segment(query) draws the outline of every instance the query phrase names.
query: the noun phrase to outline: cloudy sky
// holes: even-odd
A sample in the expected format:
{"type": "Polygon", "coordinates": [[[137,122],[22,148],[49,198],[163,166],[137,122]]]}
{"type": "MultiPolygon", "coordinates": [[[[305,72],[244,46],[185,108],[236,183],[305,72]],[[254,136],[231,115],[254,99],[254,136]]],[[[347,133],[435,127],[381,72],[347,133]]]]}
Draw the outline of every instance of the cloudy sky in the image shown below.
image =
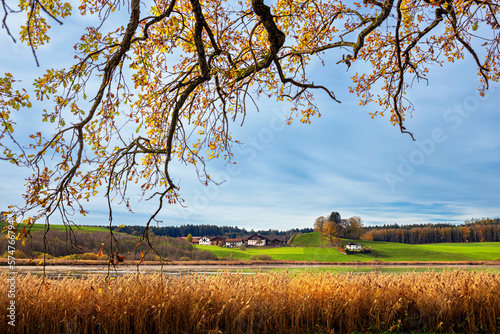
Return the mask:
{"type": "MultiPolygon", "coordinates": [[[[337,58],[325,56],[327,67],[315,66],[310,73],[312,81],[329,87],[343,103],[337,104],[319,91],[315,96],[323,117],[313,119],[312,124],[305,125],[296,120],[290,127],[283,122],[289,105],[265,99],[259,100],[260,112],[249,114],[243,127],[235,124],[232,136],[245,144],[234,148],[236,165],[226,165],[219,160],[208,163],[208,173],[222,184],[205,187],[199,183],[192,167],[176,166],[173,174],[180,185],[186,208],[167,207],[160,216],[164,225],[203,224],[227,225],[258,229],[282,229],[311,227],[316,217],[339,211],[342,217],[360,216],[366,225],[452,222],[460,223],[469,217],[500,217],[500,84],[493,83],[487,96],[483,99],[476,94],[479,80],[475,66],[470,59],[438,68],[432,68],[429,83],[415,84],[409,96],[416,107],[412,117],[407,119],[406,126],[415,136],[416,142],[391,125],[387,117],[371,119],[368,113],[375,111],[374,106],[360,107],[355,96],[349,94],[350,78],[361,64],[355,64],[347,73],[344,65],[335,65],[337,58]]],[[[0,31],[0,73],[10,72],[27,84],[47,67],[70,66],[73,57],[72,44],[86,22],[74,16],[62,27],[57,27],[51,44],[37,52],[42,68],[36,68],[30,49],[10,41],[4,30],[0,31]]],[[[12,203],[19,204],[26,172],[0,160],[0,207],[5,208],[12,203]]],[[[117,207],[116,224],[144,224],[157,203],[139,202],[133,215],[117,207]]],[[[40,110],[47,105],[35,104],[32,109],[23,111],[15,118],[22,127],[15,132],[19,138],[40,127],[40,110]]],[[[103,225],[107,223],[106,202],[100,197],[92,201],[89,216],[75,219],[80,224],[103,225]]]]}

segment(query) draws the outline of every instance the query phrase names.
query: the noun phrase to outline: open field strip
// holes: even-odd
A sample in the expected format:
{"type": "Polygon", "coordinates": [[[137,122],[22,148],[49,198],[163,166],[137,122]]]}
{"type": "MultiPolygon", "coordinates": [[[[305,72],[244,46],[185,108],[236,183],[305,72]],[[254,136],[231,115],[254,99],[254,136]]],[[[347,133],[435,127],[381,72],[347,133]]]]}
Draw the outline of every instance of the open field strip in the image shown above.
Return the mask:
{"type": "Polygon", "coordinates": [[[431,244],[418,245],[419,249],[431,250],[450,253],[459,255],[462,254],[466,254],[479,260],[491,260],[500,259],[500,242],[486,242],[482,243],[463,243],[459,244],[453,243],[431,244]]]}
{"type": "MultiPolygon", "coordinates": [[[[231,273],[221,273],[214,275],[184,275],[180,276],[132,275],[118,276],[108,280],[102,277],[89,277],[85,279],[64,278],[56,280],[24,275],[16,277],[16,333],[23,333],[162,333],[338,333],[368,332],[377,333],[381,331],[467,333],[498,333],[500,329],[500,274],[454,270],[440,273],[408,273],[397,275],[370,273],[365,275],[321,273],[260,273],[253,275],[238,275],[231,273]]],[[[9,302],[6,283],[0,286],[0,307],[5,309],[9,302]]],[[[6,320],[0,323],[0,333],[9,333],[6,320]]],[[[8,277],[3,273],[0,277],[4,282],[8,277]]]]}

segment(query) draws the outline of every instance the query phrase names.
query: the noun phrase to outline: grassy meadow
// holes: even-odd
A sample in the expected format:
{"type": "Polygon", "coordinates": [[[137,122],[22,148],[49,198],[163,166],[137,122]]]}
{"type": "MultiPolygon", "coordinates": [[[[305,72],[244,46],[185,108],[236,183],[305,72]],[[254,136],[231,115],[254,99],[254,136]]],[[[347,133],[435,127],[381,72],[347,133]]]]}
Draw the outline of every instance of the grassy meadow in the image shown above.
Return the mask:
{"type": "Polygon", "coordinates": [[[492,261],[500,258],[500,242],[431,244],[417,245],[387,242],[367,241],[354,241],[366,247],[370,247],[372,252],[368,254],[362,254],[342,255],[337,249],[327,246],[318,233],[314,232],[296,236],[293,241],[292,247],[247,247],[244,251],[237,248],[224,248],[213,246],[195,246],[199,249],[210,251],[219,258],[238,260],[249,260],[252,256],[269,255],[275,260],[310,261],[339,262],[353,262],[358,261],[365,262],[378,260],[388,262],[399,261],[403,262],[410,261],[492,261]]]}
{"type": "MultiPolygon", "coordinates": [[[[498,333],[500,329],[500,274],[459,271],[407,273],[399,275],[370,273],[365,275],[320,273],[263,273],[252,275],[221,273],[214,275],[186,275],[178,277],[154,275],[127,275],[108,280],[102,277],[89,277],[85,279],[66,278],[50,280],[28,275],[18,276],[16,280],[16,333],[257,333],[343,333],[364,332],[379,333],[383,331],[400,332],[498,333]]],[[[0,286],[0,307],[5,310],[9,302],[6,283],[0,286]]],[[[4,319],[0,324],[0,333],[15,332],[4,319]]],[[[0,279],[5,282],[9,275],[3,274],[0,279]]]]}

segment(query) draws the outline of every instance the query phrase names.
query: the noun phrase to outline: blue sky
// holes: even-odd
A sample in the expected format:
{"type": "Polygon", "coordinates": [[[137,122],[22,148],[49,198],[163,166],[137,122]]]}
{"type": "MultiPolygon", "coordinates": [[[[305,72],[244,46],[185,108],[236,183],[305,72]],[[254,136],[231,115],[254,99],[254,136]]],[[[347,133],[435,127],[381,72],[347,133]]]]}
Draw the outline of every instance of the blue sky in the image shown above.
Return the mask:
{"type": "MultiPolygon", "coordinates": [[[[326,55],[327,68],[316,65],[310,73],[312,81],[329,87],[343,103],[337,104],[320,91],[315,96],[323,116],[307,126],[296,120],[290,127],[283,122],[289,105],[266,99],[259,100],[260,112],[249,113],[243,128],[234,123],[233,137],[245,143],[240,147],[234,147],[236,165],[227,165],[222,161],[210,161],[207,172],[222,185],[205,187],[199,183],[192,167],[176,165],[173,175],[180,184],[186,208],[168,206],[160,216],[164,225],[199,224],[229,225],[257,229],[282,229],[312,227],[315,218],[337,210],[343,217],[360,216],[366,225],[452,222],[459,223],[470,217],[500,217],[500,84],[492,83],[488,96],[482,99],[477,93],[479,79],[471,59],[431,69],[429,84],[415,84],[409,96],[416,107],[412,117],[407,119],[406,126],[415,136],[416,142],[391,125],[387,117],[371,119],[368,113],[375,111],[374,106],[360,107],[354,95],[349,94],[350,76],[364,65],[355,63],[347,73],[344,65],[335,65],[338,58],[326,55]]],[[[51,44],[38,51],[41,68],[36,67],[29,48],[10,42],[3,30],[0,35],[0,72],[12,72],[15,77],[29,83],[47,67],[68,66],[72,61],[72,41],[86,22],[74,16],[62,27],[57,27],[51,44]]],[[[12,203],[19,203],[26,172],[0,160],[0,207],[5,208],[12,203]]],[[[138,202],[134,215],[116,207],[115,220],[117,224],[144,224],[150,214],[154,212],[155,203],[138,202]]],[[[45,106],[36,104],[31,110],[23,110],[16,118],[21,127],[16,133],[19,138],[40,127],[40,110],[45,106]]],[[[92,200],[88,217],[75,219],[79,224],[102,225],[107,223],[106,201],[102,196],[92,200]]]]}

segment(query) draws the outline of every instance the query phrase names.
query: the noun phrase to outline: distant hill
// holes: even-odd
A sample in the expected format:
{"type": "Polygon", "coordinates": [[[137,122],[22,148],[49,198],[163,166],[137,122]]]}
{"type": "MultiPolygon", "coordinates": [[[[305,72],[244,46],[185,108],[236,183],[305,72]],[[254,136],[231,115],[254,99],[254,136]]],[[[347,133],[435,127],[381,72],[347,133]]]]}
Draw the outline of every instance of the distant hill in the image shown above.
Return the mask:
{"type": "Polygon", "coordinates": [[[310,233],[306,233],[298,235],[296,235],[292,241],[292,246],[299,247],[318,247],[323,246],[328,244],[321,238],[321,236],[319,232],[312,232],[310,233]]]}

